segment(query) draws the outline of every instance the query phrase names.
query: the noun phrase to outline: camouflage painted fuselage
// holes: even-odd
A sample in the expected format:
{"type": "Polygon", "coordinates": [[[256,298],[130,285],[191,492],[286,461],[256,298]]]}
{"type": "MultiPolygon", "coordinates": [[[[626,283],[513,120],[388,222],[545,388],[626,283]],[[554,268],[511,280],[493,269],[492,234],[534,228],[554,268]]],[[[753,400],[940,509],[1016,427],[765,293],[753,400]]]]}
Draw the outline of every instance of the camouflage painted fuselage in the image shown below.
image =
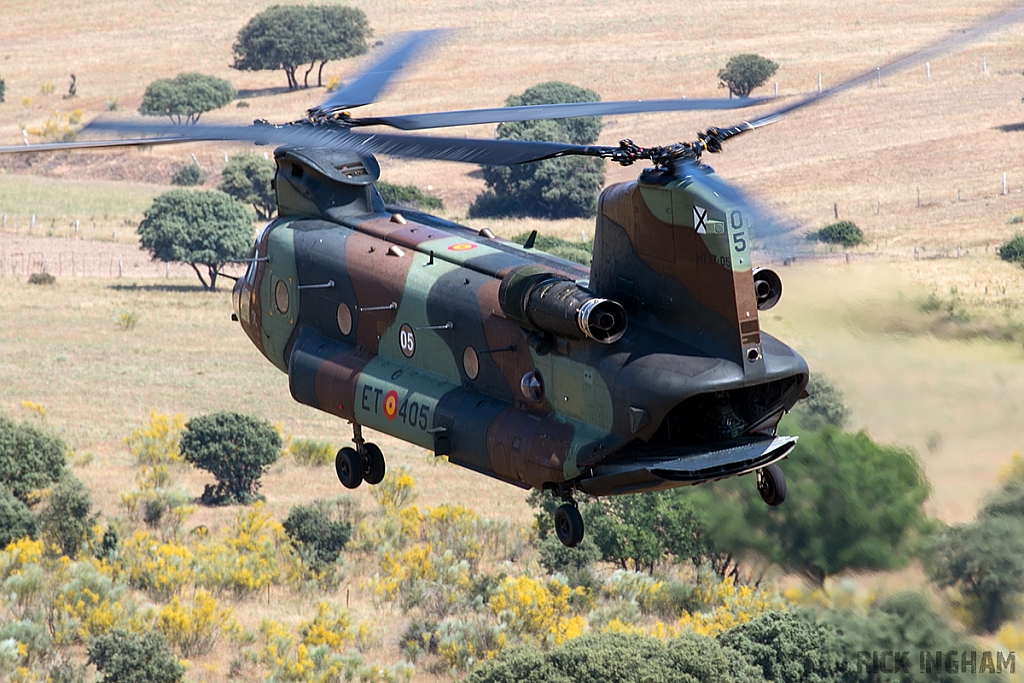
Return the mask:
{"type": "Polygon", "coordinates": [[[285,148],[277,150],[279,216],[257,238],[254,263],[235,287],[235,309],[244,331],[269,360],[287,373],[295,400],[448,456],[451,461],[516,485],[543,489],[566,484],[598,495],[665,488],[745,473],[785,456],[791,446],[770,438],[780,416],[796,402],[807,382],[807,366],[795,352],[759,330],[745,217],[715,196],[702,196],[686,179],[649,171],[637,182],[611,186],[601,195],[593,267],[589,269],[423,213],[387,211],[372,183],[379,173],[373,158],[285,148]],[[604,344],[576,329],[578,303],[586,298],[619,302],[629,325],[619,340],[604,344]],[[543,281],[543,286],[516,289],[516,283],[543,281]]]}

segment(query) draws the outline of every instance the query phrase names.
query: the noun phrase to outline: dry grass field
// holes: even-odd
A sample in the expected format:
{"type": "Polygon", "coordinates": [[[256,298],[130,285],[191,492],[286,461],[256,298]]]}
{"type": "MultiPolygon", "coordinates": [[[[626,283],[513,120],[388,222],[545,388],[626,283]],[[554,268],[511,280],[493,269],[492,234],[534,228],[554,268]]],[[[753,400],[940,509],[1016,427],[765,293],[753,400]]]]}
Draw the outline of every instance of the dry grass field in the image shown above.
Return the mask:
{"type": "MultiPolygon", "coordinates": [[[[999,261],[994,248],[1020,228],[1008,220],[1024,211],[1024,29],[1021,24],[930,63],[930,80],[923,66],[870,84],[730,142],[722,156],[708,159],[722,175],[804,229],[817,229],[838,215],[862,226],[870,242],[852,257],[780,267],[787,295],[763,323],[845,391],[856,428],[918,450],[933,486],[928,513],[948,522],[967,521],[1011,454],[1024,451],[1024,350],[1019,342],[959,341],[919,307],[929,294],[964,306],[977,330],[1005,330],[1024,324],[1024,270],[999,261]]],[[[147,420],[150,409],[189,417],[217,410],[240,410],[279,423],[287,435],[344,443],[349,426],[291,401],[285,376],[264,360],[231,320],[228,293],[204,294],[188,268],[173,266],[169,277],[135,248],[132,230],[153,197],[166,190],[172,169],[195,158],[213,175],[240,146],[195,144],[138,151],[80,152],[0,158],[0,254],[42,254],[51,266],[70,251],[108,264],[105,277],[59,277],[55,287],[39,287],[0,272],[0,412],[28,418],[22,400],[46,406],[46,422],[93,462],[74,468],[106,515],[121,514],[120,496],[139,472],[121,440],[147,420]],[[116,324],[125,312],[138,316],[130,331],[116,324]],[[118,259],[127,264],[122,279],[109,278],[118,259]]],[[[991,0],[880,2],[805,0],[777,3],[726,0],[709,7],[679,2],[597,2],[355,0],[385,45],[396,32],[444,26],[459,29],[362,114],[372,115],[500,105],[508,95],[545,80],[565,80],[597,90],[604,99],[722,96],[715,74],[734,53],[756,52],[778,61],[778,93],[791,98],[814,92],[819,74],[827,87],[983,20],[1007,6],[991,0]]],[[[249,17],[272,3],[181,0],[154,2],[44,0],[3,6],[0,22],[0,75],[7,83],[6,101],[0,104],[0,144],[19,144],[23,128],[39,127],[54,113],[81,108],[86,116],[131,114],[150,81],[193,69],[230,79],[247,105],[204,114],[204,121],[292,120],[326,96],[323,89],[284,91],[284,73],[232,71],[231,43],[249,17]],[[78,97],[62,100],[71,72],[78,78],[78,97]]],[[[391,465],[411,468],[424,505],[459,502],[489,517],[529,523],[524,492],[432,460],[426,452],[375,434],[391,465]]],[[[484,184],[476,168],[435,162],[381,159],[385,181],[416,184],[444,198],[447,217],[460,219],[484,184]]],[[[602,144],[628,137],[645,146],[690,139],[698,129],[742,121],[741,114],[715,112],[607,118],[602,144]]],[[[278,518],[308,498],[336,496],[341,489],[332,474],[285,463],[263,478],[268,509],[278,518]]],[[[481,221],[503,237],[536,228],[567,238],[593,235],[593,221],[481,221]]],[[[251,628],[263,613],[294,622],[311,607],[303,602],[237,604],[238,617],[251,628]]],[[[223,647],[196,665],[204,680],[222,680],[230,655],[223,647]]],[[[352,609],[392,631],[400,621],[394,614],[379,615],[356,591],[352,609]]],[[[188,524],[224,524],[234,509],[199,509],[188,524]]],[[[182,486],[197,497],[208,480],[201,472],[181,471],[182,486]]],[[[329,63],[324,75],[346,78],[365,62],[329,63]]],[[[922,576],[913,570],[880,580],[888,586],[917,585],[922,576]]],[[[608,166],[608,182],[632,179],[639,169],[608,166]]],[[[493,126],[439,133],[490,137],[493,126]]],[[[379,657],[392,662],[398,657],[391,632],[379,657]]],[[[365,487],[354,495],[366,510],[373,506],[365,487]]]]}

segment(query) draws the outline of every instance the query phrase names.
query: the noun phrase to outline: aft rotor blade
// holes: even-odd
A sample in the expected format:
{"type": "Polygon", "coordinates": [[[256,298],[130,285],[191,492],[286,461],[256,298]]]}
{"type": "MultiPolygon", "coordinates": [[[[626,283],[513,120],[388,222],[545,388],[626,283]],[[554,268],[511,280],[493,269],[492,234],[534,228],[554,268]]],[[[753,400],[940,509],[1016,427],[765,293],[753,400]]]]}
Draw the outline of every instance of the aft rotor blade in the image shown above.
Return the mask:
{"type": "Polygon", "coordinates": [[[440,38],[447,31],[439,30],[413,32],[407,35],[401,42],[349,84],[338,91],[323,103],[310,111],[314,114],[327,115],[349,108],[367,105],[375,101],[394,77],[404,69],[426,46],[440,38]]]}
{"type": "Polygon", "coordinates": [[[193,139],[184,138],[175,136],[174,137],[104,140],[80,141],[23,145],[0,146],[0,154],[17,153],[28,153],[77,149],[123,147],[134,147],[167,144],[174,144],[193,141],[193,139]]]}
{"type": "Polygon", "coordinates": [[[346,128],[325,125],[297,124],[278,126],[259,124],[250,126],[204,125],[181,127],[169,124],[115,121],[95,121],[86,128],[90,131],[162,135],[177,133],[183,139],[210,141],[249,141],[260,145],[281,144],[339,149],[368,153],[491,165],[511,165],[569,155],[610,156],[618,147],[588,146],[548,142],[501,139],[467,139],[389,134],[369,134],[352,132],[346,128]]]}
{"type": "Polygon", "coordinates": [[[406,115],[351,119],[347,123],[357,126],[384,125],[404,130],[410,130],[520,121],[540,120],[655,112],[738,109],[761,104],[767,100],[756,98],[730,99],[712,98],[708,99],[678,99],[575,103],[489,108],[406,115]]]}
{"type": "Polygon", "coordinates": [[[780,108],[768,114],[748,122],[750,129],[761,127],[775,122],[792,112],[869,82],[881,76],[886,76],[903,71],[939,55],[949,52],[1000,29],[1024,20],[1024,5],[1010,10],[974,27],[953,35],[918,52],[905,56],[876,69],[871,70],[812,96],[780,108]]]}

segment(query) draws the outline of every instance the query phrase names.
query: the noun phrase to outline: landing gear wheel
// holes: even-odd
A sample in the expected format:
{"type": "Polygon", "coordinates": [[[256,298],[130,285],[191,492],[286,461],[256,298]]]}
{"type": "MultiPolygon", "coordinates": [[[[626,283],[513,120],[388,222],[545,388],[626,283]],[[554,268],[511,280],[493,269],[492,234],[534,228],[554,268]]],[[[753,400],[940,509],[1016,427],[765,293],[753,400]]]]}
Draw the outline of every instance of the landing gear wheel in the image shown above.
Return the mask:
{"type": "Polygon", "coordinates": [[[335,464],[337,476],[344,487],[351,489],[355,489],[363,482],[363,465],[362,460],[355,449],[348,447],[344,447],[337,452],[335,464]]]}
{"type": "Polygon", "coordinates": [[[584,538],[584,522],[580,513],[575,505],[567,503],[558,507],[554,515],[554,525],[557,537],[562,544],[568,547],[576,547],[584,538]]]}
{"type": "Polygon", "coordinates": [[[381,482],[385,475],[386,469],[386,465],[384,457],[379,447],[372,443],[365,443],[362,461],[362,478],[368,484],[375,485],[381,482]]]}
{"type": "Polygon", "coordinates": [[[771,464],[757,471],[757,485],[758,491],[764,502],[770,506],[777,506],[781,504],[786,500],[787,488],[785,477],[780,467],[776,464],[771,464]]]}

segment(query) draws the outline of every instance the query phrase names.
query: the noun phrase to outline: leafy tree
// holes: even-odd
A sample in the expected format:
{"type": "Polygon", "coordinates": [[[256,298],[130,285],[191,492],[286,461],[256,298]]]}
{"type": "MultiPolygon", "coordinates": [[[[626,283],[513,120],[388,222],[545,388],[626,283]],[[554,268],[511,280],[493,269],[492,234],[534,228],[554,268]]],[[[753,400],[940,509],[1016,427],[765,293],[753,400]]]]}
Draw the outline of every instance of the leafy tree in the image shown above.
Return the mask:
{"type": "Polygon", "coordinates": [[[74,476],[66,474],[57,484],[50,493],[47,504],[41,512],[39,518],[42,534],[48,541],[56,545],[62,555],[73,558],[88,541],[92,526],[98,516],[92,514],[92,503],[88,489],[74,476]]]}
{"type": "Polygon", "coordinates": [[[309,64],[304,76],[304,86],[309,87],[308,76],[319,62],[318,85],[322,85],[322,70],[327,61],[365,54],[368,48],[366,40],[371,34],[365,14],[359,9],[335,5],[302,7],[275,5],[254,16],[241,30],[233,47],[235,57],[234,68],[241,70],[269,70],[284,69],[290,90],[299,87],[296,72],[300,65],[309,64]]]}
{"type": "Polygon", "coordinates": [[[929,523],[922,506],[931,489],[916,455],[907,449],[875,443],[866,432],[846,433],[827,425],[817,432],[809,433],[793,430],[801,439],[782,467],[788,476],[789,496],[794,503],[768,509],[756,494],[751,478],[735,478],[686,491],[706,530],[706,536],[716,552],[740,556],[757,554],[787,569],[797,571],[820,585],[826,577],[847,569],[885,570],[905,566],[929,523]]]}
{"type": "Polygon", "coordinates": [[[841,669],[843,659],[836,641],[836,634],[834,630],[817,622],[808,613],[782,612],[775,611],[763,614],[722,634],[718,639],[720,645],[734,650],[762,671],[765,680],[783,683],[824,683],[836,680],[841,669]]]}
{"type": "Polygon", "coordinates": [[[0,550],[12,542],[26,536],[34,538],[37,530],[36,518],[26,504],[13,495],[6,486],[0,484],[0,550]]]}
{"type": "Polygon", "coordinates": [[[115,629],[96,638],[88,648],[88,660],[102,675],[102,683],[179,683],[184,680],[185,668],[174,655],[159,632],[152,630],[138,633],[115,629]]]}
{"type": "Polygon", "coordinates": [[[5,99],[6,83],[4,79],[0,77],[0,103],[3,103],[5,99]]]}
{"type": "Polygon", "coordinates": [[[180,74],[172,79],[160,79],[151,83],[146,89],[139,111],[142,115],[157,116],[168,116],[173,123],[181,124],[183,117],[186,124],[195,124],[202,114],[225,106],[235,98],[236,92],[233,86],[226,80],[216,77],[193,72],[180,74]]]}
{"type": "Polygon", "coordinates": [[[200,191],[172,190],[155,198],[139,227],[140,243],[156,260],[187,263],[192,266],[206,290],[215,291],[218,270],[230,259],[242,258],[247,254],[253,239],[252,216],[245,207],[225,193],[217,191],[200,191]],[[209,285],[199,270],[199,264],[208,267],[209,285]]]}
{"type": "Polygon", "coordinates": [[[275,163],[255,154],[243,154],[231,157],[223,169],[219,189],[243,203],[252,205],[259,220],[269,219],[276,209],[276,196],[272,186],[276,168],[275,163]]]}
{"type": "Polygon", "coordinates": [[[25,503],[30,503],[30,494],[35,490],[44,488],[60,479],[64,472],[68,447],[59,437],[27,423],[18,423],[0,414],[0,482],[17,498],[25,503]]]}
{"type": "Polygon", "coordinates": [[[546,538],[540,540],[538,547],[540,555],[540,563],[548,572],[565,574],[568,582],[571,586],[591,586],[593,582],[592,570],[594,563],[601,559],[601,551],[595,543],[590,535],[585,535],[581,543],[574,547],[568,547],[563,544],[552,534],[548,534],[546,538]]]}
{"type": "MultiPolygon", "coordinates": [[[[596,197],[604,183],[604,166],[602,160],[590,157],[575,156],[512,166],[487,166],[482,170],[488,190],[479,195],[470,209],[471,216],[480,217],[507,216],[531,216],[545,218],[590,217],[596,215],[596,197]]],[[[580,144],[593,144],[601,133],[600,117],[579,117],[568,119],[501,123],[496,130],[497,137],[507,139],[536,140],[580,144]]],[[[505,103],[509,106],[597,101],[601,98],[596,92],[562,82],[545,82],[532,87],[519,96],[510,96],[505,103]]]]}
{"type": "Polygon", "coordinates": [[[246,504],[256,500],[260,476],[278,459],[282,443],[279,433],[265,421],[238,413],[222,412],[194,418],[186,424],[186,430],[181,439],[181,454],[187,462],[214,475],[218,482],[216,486],[207,485],[201,499],[204,504],[219,504],[233,502],[246,504]]]}
{"type": "Polygon", "coordinates": [[[735,96],[743,98],[749,97],[752,90],[764,84],[777,70],[778,63],[755,54],[748,53],[731,57],[724,68],[719,71],[718,76],[720,80],[719,87],[728,87],[731,96],[735,96]]]}
{"type": "Polygon", "coordinates": [[[1021,610],[1021,595],[1024,591],[1024,523],[1017,517],[999,515],[983,517],[971,524],[954,526],[940,533],[928,550],[927,565],[932,579],[941,587],[954,587],[969,600],[967,607],[974,613],[976,627],[982,632],[994,632],[1006,621],[1015,617],[1021,610]]]}
{"type": "Polygon", "coordinates": [[[1024,524],[1024,481],[1017,479],[1008,479],[999,490],[988,496],[982,508],[978,513],[978,518],[1006,516],[1017,519],[1024,524]]]}
{"type": "Polygon", "coordinates": [[[863,233],[853,222],[844,220],[826,226],[820,230],[808,235],[809,238],[815,240],[826,243],[840,245],[846,247],[851,247],[866,243],[863,233]]]}
{"type": "Polygon", "coordinates": [[[1001,259],[1013,263],[1017,263],[1024,267],[1024,234],[1018,233],[1011,239],[999,247],[998,252],[1001,259]]]}
{"type": "Polygon", "coordinates": [[[309,505],[299,505],[292,508],[283,523],[284,530],[303,557],[311,566],[318,567],[334,563],[338,558],[351,537],[352,525],[348,521],[332,518],[330,507],[325,501],[315,501],[309,505]]]}
{"type": "Polygon", "coordinates": [[[172,174],[171,183],[178,186],[189,187],[200,185],[205,181],[206,176],[197,163],[192,163],[181,166],[172,174]]]}
{"type": "Polygon", "coordinates": [[[375,184],[385,204],[403,206],[417,210],[440,210],[444,208],[442,200],[425,192],[416,186],[410,185],[397,185],[377,180],[375,184]]]}
{"type": "Polygon", "coordinates": [[[829,424],[840,429],[844,427],[849,417],[850,411],[843,401],[843,394],[826,376],[812,373],[807,389],[809,395],[807,399],[800,401],[792,411],[794,417],[803,429],[811,431],[818,429],[824,425],[829,424]]]}

